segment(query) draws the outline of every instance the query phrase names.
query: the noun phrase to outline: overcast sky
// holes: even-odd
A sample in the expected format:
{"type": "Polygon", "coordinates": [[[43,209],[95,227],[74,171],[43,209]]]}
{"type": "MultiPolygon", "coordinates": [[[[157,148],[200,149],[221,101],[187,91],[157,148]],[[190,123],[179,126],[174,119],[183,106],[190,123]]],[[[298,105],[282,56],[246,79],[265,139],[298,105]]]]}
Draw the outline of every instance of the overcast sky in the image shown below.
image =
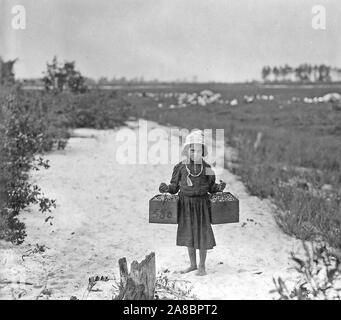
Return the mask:
{"type": "Polygon", "coordinates": [[[335,0],[83,0],[0,0],[0,55],[7,59],[19,57],[15,70],[17,77],[41,77],[46,63],[56,54],[60,60],[75,60],[77,68],[86,76],[97,78],[101,76],[111,77],[142,77],[149,79],[157,78],[161,80],[190,79],[197,75],[199,81],[241,81],[259,78],[261,67],[266,64],[275,65],[287,63],[294,65],[304,62],[317,63],[325,63],[341,66],[341,0],[335,0]],[[11,25],[11,7],[16,4],[23,4],[26,9],[26,30],[12,30],[11,25]],[[326,30],[314,30],[311,25],[312,7],[317,4],[325,5],[326,11],[326,30]]]}

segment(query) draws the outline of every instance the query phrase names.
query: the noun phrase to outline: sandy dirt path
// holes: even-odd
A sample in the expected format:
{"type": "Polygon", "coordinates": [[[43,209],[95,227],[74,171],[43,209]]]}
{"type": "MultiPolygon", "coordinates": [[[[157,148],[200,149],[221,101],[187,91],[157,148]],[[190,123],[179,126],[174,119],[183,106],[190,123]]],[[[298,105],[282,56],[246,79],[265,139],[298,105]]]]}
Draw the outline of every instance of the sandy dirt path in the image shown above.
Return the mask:
{"type": "MultiPolygon", "coordinates": [[[[31,179],[38,182],[46,196],[57,199],[57,208],[52,212],[53,219],[46,223],[42,214],[35,207],[21,214],[21,220],[26,223],[28,236],[22,246],[15,246],[1,241],[1,269],[0,280],[5,281],[19,278],[28,284],[0,284],[0,298],[5,299],[19,298],[24,299],[68,299],[73,295],[81,298],[87,285],[88,277],[98,275],[118,276],[118,258],[126,257],[129,265],[133,260],[141,261],[151,250],[156,252],[157,271],[169,270],[168,275],[170,279],[184,279],[190,281],[193,286],[193,292],[199,299],[271,299],[277,296],[268,292],[274,288],[272,278],[280,275],[289,278],[294,275],[293,266],[289,258],[290,251],[298,251],[301,242],[284,234],[275,223],[273,216],[274,207],[270,202],[249,195],[238,177],[225,170],[217,178],[227,182],[227,189],[240,199],[240,223],[235,224],[213,225],[217,246],[207,254],[207,276],[199,277],[192,273],[181,275],[175,272],[188,265],[187,248],[175,246],[176,232],[176,225],[148,224],[148,200],[158,192],[158,186],[161,181],[169,182],[172,172],[173,164],[161,165],[123,165],[117,163],[115,155],[120,143],[115,140],[118,130],[101,130],[78,129],[75,132],[76,137],[71,138],[65,150],[53,152],[46,157],[50,160],[51,168],[34,174],[31,179]],[[47,246],[45,251],[31,254],[22,258],[23,254],[37,244],[47,246]]],[[[93,299],[99,298],[110,299],[112,295],[111,285],[101,291],[91,293],[88,298],[93,299]]],[[[154,123],[149,123],[149,129],[164,128],[154,123]]]]}

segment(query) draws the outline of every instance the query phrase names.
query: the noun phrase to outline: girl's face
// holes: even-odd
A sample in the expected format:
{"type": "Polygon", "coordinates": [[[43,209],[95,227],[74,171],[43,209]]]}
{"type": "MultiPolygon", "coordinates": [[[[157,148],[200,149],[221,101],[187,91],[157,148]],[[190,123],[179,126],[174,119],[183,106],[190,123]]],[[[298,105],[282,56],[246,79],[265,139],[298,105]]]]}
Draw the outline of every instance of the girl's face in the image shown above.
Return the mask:
{"type": "Polygon", "coordinates": [[[196,163],[201,163],[203,156],[203,146],[200,144],[191,144],[189,148],[189,155],[190,159],[191,159],[196,163]]]}

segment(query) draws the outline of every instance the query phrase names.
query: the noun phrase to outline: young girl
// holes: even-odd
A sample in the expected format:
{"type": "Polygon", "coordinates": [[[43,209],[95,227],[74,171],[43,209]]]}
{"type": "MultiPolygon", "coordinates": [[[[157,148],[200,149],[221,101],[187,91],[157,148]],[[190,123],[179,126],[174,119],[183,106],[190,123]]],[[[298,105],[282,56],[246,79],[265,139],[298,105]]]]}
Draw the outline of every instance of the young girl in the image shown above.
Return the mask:
{"type": "Polygon", "coordinates": [[[207,149],[204,143],[204,133],[200,130],[196,130],[187,135],[182,154],[187,157],[174,167],[172,176],[169,186],[165,183],[161,183],[159,187],[159,192],[168,192],[175,195],[179,190],[179,208],[177,237],[176,244],[179,246],[187,246],[190,262],[190,266],[186,269],[180,272],[185,273],[198,269],[197,274],[201,276],[206,274],[205,268],[205,264],[207,249],[211,249],[216,245],[214,236],[210,222],[210,211],[208,193],[213,193],[223,191],[227,183],[222,182],[219,184],[215,184],[215,175],[209,164],[202,159],[207,155],[207,149]],[[196,258],[196,249],[199,249],[200,262],[198,268],[196,258]]]}

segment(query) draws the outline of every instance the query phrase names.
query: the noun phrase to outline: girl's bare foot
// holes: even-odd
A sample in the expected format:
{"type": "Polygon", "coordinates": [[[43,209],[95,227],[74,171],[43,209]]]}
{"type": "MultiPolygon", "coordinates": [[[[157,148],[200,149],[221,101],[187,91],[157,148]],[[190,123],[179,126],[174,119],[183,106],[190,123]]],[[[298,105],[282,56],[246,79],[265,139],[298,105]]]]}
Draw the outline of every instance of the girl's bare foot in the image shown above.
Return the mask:
{"type": "Polygon", "coordinates": [[[199,267],[198,272],[197,270],[196,275],[201,276],[203,276],[207,274],[205,270],[205,268],[203,268],[199,267]]]}
{"type": "Polygon", "coordinates": [[[187,273],[192,271],[197,270],[197,266],[191,266],[185,269],[180,271],[181,274],[187,273]]]}

